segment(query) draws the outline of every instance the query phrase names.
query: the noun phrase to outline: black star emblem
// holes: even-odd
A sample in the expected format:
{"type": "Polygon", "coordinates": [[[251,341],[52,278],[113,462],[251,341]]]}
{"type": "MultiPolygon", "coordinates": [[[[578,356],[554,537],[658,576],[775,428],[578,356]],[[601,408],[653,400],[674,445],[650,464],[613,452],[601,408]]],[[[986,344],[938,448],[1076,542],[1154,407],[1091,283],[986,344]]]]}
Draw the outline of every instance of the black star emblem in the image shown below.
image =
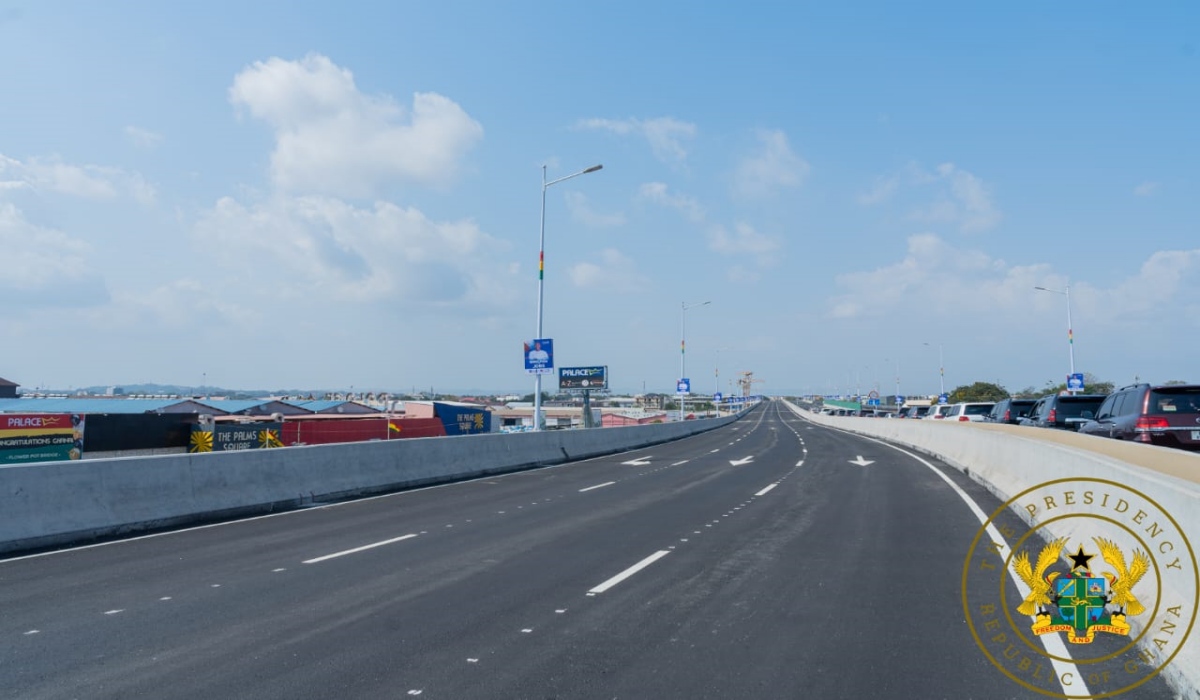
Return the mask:
{"type": "Polygon", "coordinates": [[[1089,570],[1089,561],[1096,555],[1086,555],[1080,545],[1076,554],[1071,555],[1068,557],[1073,563],[1072,571],[1079,569],[1089,570]]]}

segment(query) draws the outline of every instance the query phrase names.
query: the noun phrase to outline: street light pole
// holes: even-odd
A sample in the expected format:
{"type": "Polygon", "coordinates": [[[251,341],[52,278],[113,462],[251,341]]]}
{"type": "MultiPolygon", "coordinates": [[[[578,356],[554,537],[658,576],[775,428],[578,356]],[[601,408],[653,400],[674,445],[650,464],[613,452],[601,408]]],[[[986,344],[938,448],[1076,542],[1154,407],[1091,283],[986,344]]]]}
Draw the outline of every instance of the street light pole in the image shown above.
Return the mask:
{"type": "Polygon", "coordinates": [[[898,407],[902,402],[902,396],[900,392],[900,362],[898,358],[896,361],[896,372],[895,376],[896,388],[896,403],[898,407]]]}
{"type": "MultiPolygon", "coordinates": [[[[539,248],[537,319],[537,329],[535,338],[539,339],[543,337],[544,266],[546,191],[550,186],[578,176],[595,172],[602,169],[603,165],[597,164],[576,173],[550,181],[546,181],[546,164],[542,168],[541,213],[539,248]]],[[[542,404],[542,375],[539,371],[535,376],[534,415],[534,431],[540,431],[543,427],[542,404]]]]}
{"type": "MultiPolygon", "coordinates": [[[[1053,289],[1039,286],[1035,286],[1034,289],[1063,295],[1066,297],[1067,315],[1069,358],[1070,375],[1075,375],[1075,368],[1073,352],[1073,328],[1071,316],[1071,311],[1069,289],[1069,281],[1063,290],[1053,289]]],[[[1075,394],[1074,390],[1069,389],[1070,393],[1075,394]]]]}
{"type": "MultiPolygon", "coordinates": [[[[943,351],[944,347],[942,343],[938,343],[939,353],[939,389],[940,387],[939,395],[945,394],[944,383],[944,355],[943,351]]],[[[932,347],[930,343],[926,342],[924,345],[932,347]]]]}
{"type": "MultiPolygon", "coordinates": [[[[894,404],[899,407],[900,404],[900,368],[899,370],[900,362],[898,358],[895,361],[895,379],[896,389],[894,399],[894,404]]],[[[885,363],[890,361],[888,357],[884,359],[885,363]]]]}
{"type": "Polygon", "coordinates": [[[716,399],[716,394],[720,393],[719,386],[719,356],[721,351],[727,349],[732,349],[728,346],[724,346],[716,348],[716,363],[714,369],[714,405],[718,419],[720,416],[720,412],[719,403],[716,399]]]}
{"type": "MultiPolygon", "coordinates": [[[[685,360],[686,354],[686,311],[690,309],[711,304],[711,300],[698,303],[690,304],[681,301],[681,361],[680,380],[686,378],[685,360]]],[[[679,396],[680,410],[679,420],[685,420],[685,402],[686,394],[681,392],[677,392],[679,396]]]]}

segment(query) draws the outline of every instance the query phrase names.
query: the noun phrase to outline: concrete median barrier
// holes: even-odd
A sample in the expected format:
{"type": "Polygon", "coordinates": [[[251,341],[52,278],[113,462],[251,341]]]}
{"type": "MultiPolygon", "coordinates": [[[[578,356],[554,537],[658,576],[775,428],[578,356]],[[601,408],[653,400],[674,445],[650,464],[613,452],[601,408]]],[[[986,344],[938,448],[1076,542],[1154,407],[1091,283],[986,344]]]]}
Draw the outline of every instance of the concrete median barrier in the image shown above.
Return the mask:
{"type": "Polygon", "coordinates": [[[149,530],[300,507],[309,504],[497,474],[622,452],[681,438],[726,425],[740,416],[614,428],[412,439],[274,449],[40,463],[0,468],[0,554],[149,530]]]}

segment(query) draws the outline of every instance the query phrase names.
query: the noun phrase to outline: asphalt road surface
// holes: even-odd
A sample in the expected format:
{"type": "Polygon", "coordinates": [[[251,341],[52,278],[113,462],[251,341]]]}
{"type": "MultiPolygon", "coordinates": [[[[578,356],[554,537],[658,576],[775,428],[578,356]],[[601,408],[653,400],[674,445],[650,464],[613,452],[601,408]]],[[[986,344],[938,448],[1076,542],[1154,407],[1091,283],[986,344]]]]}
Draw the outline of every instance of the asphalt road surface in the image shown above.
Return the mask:
{"type": "MultiPolygon", "coordinates": [[[[983,488],[936,460],[808,422],[771,400],[725,428],[649,449],[533,471],[0,562],[0,698],[539,698],[1045,698],[1005,675],[988,661],[966,625],[961,586],[964,560],[981,523],[964,496],[989,513],[1000,503],[983,488]]],[[[1156,678],[1121,697],[1170,698],[1165,683],[1156,678]]],[[[1044,691],[1063,694],[1062,668],[1045,669],[1044,691]]]]}

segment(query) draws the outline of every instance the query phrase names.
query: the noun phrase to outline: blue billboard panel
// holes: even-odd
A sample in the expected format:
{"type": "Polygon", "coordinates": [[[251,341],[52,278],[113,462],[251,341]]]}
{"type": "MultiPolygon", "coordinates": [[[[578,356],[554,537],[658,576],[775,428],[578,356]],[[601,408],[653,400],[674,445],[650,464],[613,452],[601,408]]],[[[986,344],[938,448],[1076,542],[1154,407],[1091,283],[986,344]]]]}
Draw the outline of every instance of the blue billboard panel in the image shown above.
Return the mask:
{"type": "Polygon", "coordinates": [[[453,436],[491,432],[491,413],[480,406],[464,406],[439,402],[433,402],[435,416],[441,420],[444,426],[446,435],[453,436]]]}
{"type": "Polygon", "coordinates": [[[524,356],[525,372],[532,374],[553,374],[553,339],[535,339],[524,343],[524,356]]]}

